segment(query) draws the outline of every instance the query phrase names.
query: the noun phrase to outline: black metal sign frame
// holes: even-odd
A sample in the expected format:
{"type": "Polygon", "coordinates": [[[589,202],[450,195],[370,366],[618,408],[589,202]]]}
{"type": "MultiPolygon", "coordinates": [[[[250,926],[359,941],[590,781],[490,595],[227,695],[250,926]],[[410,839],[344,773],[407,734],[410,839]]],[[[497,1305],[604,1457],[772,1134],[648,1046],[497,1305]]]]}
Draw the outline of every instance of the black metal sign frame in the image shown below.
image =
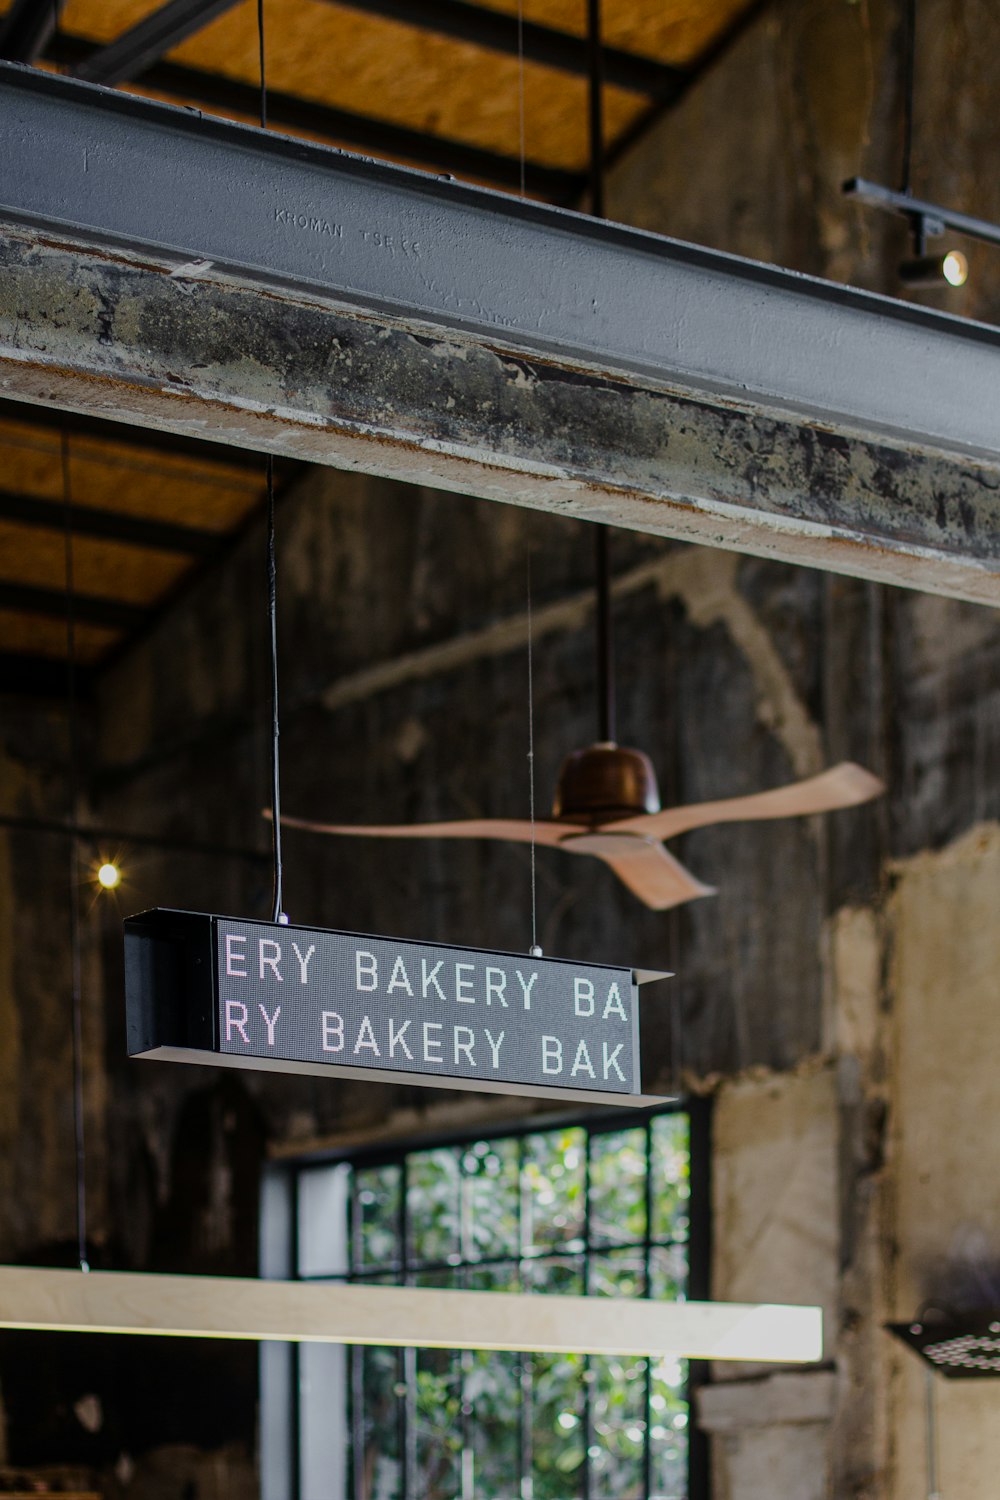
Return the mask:
{"type": "Polygon", "coordinates": [[[125,920],[125,950],[128,1051],[132,1057],[643,1107],[661,1100],[642,1093],[638,986],[665,973],[224,917],[211,914],[158,909],[125,920]]]}

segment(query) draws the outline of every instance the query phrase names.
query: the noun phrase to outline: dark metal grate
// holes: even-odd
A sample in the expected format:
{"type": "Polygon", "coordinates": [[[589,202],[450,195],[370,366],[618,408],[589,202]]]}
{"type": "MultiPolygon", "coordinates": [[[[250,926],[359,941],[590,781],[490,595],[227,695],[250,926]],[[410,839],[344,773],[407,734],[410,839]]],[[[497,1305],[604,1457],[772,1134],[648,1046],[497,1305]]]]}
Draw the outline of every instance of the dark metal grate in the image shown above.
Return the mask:
{"type": "Polygon", "coordinates": [[[962,1379],[1000,1376],[1000,1309],[967,1315],[963,1318],[945,1321],[940,1319],[906,1324],[888,1324],[889,1331],[915,1351],[934,1369],[948,1378],[962,1379]]]}

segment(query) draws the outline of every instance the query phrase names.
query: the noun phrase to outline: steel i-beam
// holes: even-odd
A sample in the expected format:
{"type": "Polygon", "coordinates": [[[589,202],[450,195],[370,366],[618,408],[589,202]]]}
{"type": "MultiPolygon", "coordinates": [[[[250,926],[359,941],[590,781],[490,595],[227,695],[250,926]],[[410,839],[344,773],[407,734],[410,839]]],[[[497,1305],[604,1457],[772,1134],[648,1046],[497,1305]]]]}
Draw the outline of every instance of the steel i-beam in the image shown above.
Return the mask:
{"type": "Polygon", "coordinates": [[[678,242],[11,65],[0,66],[0,260],[0,393],[251,446],[995,603],[1000,562],[999,331],[982,325],[678,242]]]}

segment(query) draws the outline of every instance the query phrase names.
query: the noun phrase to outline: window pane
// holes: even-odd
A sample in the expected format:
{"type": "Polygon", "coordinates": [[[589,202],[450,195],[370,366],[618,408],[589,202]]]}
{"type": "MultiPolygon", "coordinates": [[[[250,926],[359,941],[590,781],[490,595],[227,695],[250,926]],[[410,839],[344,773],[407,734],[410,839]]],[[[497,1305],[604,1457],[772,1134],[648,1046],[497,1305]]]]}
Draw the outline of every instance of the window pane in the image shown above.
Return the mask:
{"type": "Polygon", "coordinates": [[[521,1396],[521,1362],[518,1354],[480,1351],[466,1354],[463,1393],[472,1451],[473,1493],[475,1500],[520,1500],[521,1396]]]}
{"type": "Polygon", "coordinates": [[[651,1237],[655,1240],[685,1240],[689,1232],[689,1124],[687,1115],[678,1113],[658,1116],[652,1122],[652,1155],[651,1160],[653,1219],[651,1237]]]}
{"type": "Polygon", "coordinates": [[[591,1357],[590,1371],[592,1494],[595,1500],[642,1500],[644,1480],[643,1457],[646,1433],[646,1360],[641,1358],[617,1358],[591,1357]]]}
{"type": "MultiPolygon", "coordinates": [[[[351,1221],[351,1267],[357,1280],[385,1284],[677,1300],[686,1294],[689,1193],[688,1121],[683,1115],[661,1115],[646,1124],[610,1131],[569,1125],[413,1152],[384,1165],[300,1170],[300,1274],[343,1274],[336,1220],[351,1221]],[[334,1177],[345,1189],[337,1209],[334,1177]]],[[[340,1395],[332,1378],[302,1386],[310,1420],[332,1423],[331,1400],[351,1419],[350,1496],[355,1500],[454,1500],[602,1500],[686,1500],[688,1455],[686,1366],[677,1360],[571,1356],[533,1356],[491,1351],[421,1351],[374,1348],[345,1351],[340,1395]]]]}
{"type": "Polygon", "coordinates": [[[661,1247],[654,1247],[650,1253],[650,1282],[649,1295],[652,1299],[674,1301],[686,1296],[687,1272],[686,1247],[681,1245],[661,1247]]]}
{"type": "Polygon", "coordinates": [[[583,1355],[533,1356],[528,1364],[532,1393],[531,1423],[533,1500],[576,1500],[584,1494],[585,1430],[583,1418],[583,1375],[585,1364],[583,1355]]]}
{"type": "Polygon", "coordinates": [[[550,1256],[523,1262],[524,1291],[549,1294],[582,1295],[584,1291],[584,1262],[582,1257],[562,1256],[550,1256]]]}
{"type": "Polygon", "coordinates": [[[582,1248],[584,1224],[584,1201],[586,1134],[580,1127],[532,1135],[525,1138],[522,1183],[522,1241],[525,1248],[582,1248]]]}
{"type": "Polygon", "coordinates": [[[407,1159],[407,1185],[408,1255],[411,1264],[458,1263],[461,1258],[460,1215],[460,1170],[458,1153],[449,1148],[411,1154],[407,1159]]]}
{"type": "Polygon", "coordinates": [[[463,1493],[462,1478],[462,1356],[455,1350],[418,1350],[416,1361],[415,1438],[420,1500],[454,1500],[463,1493]]]}
{"type": "Polygon", "coordinates": [[[590,1261],[588,1287],[588,1292],[593,1295],[628,1297],[641,1297],[646,1295],[645,1276],[645,1258],[642,1250],[627,1249],[592,1255],[590,1261]]]}
{"type": "Polygon", "coordinates": [[[467,1148],[462,1157],[463,1184],[462,1229],[463,1253],[466,1259],[516,1257],[518,1253],[520,1209],[519,1142],[513,1138],[494,1142],[480,1141],[467,1148]]]}
{"type": "Polygon", "coordinates": [[[354,1372],[354,1401],[361,1406],[360,1417],[355,1413],[354,1432],[360,1434],[361,1452],[355,1456],[355,1500],[398,1500],[402,1493],[403,1468],[400,1447],[400,1384],[402,1376],[402,1363],[399,1351],[380,1347],[353,1348],[354,1372]]]}
{"type": "Polygon", "coordinates": [[[590,1238],[592,1244],[621,1244],[643,1242],[646,1230],[645,1191],[646,1187],[646,1132],[643,1127],[606,1134],[593,1134],[590,1143],[590,1238]]]}
{"type": "Polygon", "coordinates": [[[651,1500],[683,1500],[687,1493],[688,1435],[688,1409],[686,1399],[687,1361],[671,1359],[651,1362],[650,1430],[651,1468],[651,1500]]]}
{"type": "Polygon", "coordinates": [[[401,1263],[399,1237],[401,1171],[397,1164],[379,1167],[357,1169],[354,1174],[354,1265],[356,1269],[368,1266],[397,1266],[401,1263]]]}

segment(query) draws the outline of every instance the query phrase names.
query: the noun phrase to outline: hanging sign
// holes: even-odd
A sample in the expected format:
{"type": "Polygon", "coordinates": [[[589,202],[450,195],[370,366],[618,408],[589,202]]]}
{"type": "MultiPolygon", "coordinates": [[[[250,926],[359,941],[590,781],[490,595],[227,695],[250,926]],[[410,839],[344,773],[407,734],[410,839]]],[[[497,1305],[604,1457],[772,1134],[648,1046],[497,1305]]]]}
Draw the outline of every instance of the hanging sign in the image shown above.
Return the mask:
{"type": "Polygon", "coordinates": [[[638,985],[666,974],[551,959],[159,909],[125,920],[128,1045],[131,1056],[487,1091],[627,1103],[653,1102],[641,1094],[638,985]]]}

